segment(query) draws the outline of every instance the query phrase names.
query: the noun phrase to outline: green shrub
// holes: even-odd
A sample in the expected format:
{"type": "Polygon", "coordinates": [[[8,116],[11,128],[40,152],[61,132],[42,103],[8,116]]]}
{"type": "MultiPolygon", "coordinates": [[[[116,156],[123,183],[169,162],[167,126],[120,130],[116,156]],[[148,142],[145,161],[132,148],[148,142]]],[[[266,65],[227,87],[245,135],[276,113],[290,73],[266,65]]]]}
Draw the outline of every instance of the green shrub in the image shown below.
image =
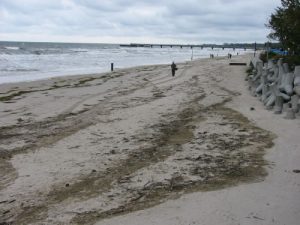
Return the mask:
{"type": "MultiPolygon", "coordinates": [[[[296,65],[300,65],[300,56],[298,55],[289,55],[285,56],[276,54],[275,53],[269,52],[268,57],[268,59],[272,59],[276,61],[281,58],[283,58],[283,62],[288,64],[291,70],[293,70],[296,65]]],[[[262,52],[259,57],[264,63],[267,62],[267,54],[266,52],[262,52]]]]}
{"type": "Polygon", "coordinates": [[[288,63],[289,66],[291,70],[294,70],[295,66],[300,65],[300,56],[294,55],[292,56],[287,56],[283,57],[283,62],[288,63]]]}
{"type": "Polygon", "coordinates": [[[273,59],[277,57],[278,56],[280,56],[272,52],[269,52],[267,55],[267,52],[262,52],[259,57],[265,64],[268,60],[266,59],[273,59]]]}

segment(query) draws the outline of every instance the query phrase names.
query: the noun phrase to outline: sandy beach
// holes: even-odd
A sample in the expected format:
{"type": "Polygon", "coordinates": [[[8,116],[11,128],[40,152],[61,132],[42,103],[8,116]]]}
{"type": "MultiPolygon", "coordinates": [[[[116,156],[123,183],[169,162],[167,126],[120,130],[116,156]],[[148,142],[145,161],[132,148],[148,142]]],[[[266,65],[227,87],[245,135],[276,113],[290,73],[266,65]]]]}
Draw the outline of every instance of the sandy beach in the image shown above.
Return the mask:
{"type": "Polygon", "coordinates": [[[251,96],[247,88],[245,66],[229,66],[229,62],[250,62],[251,55],[240,55],[229,59],[222,57],[179,63],[175,77],[171,76],[170,65],[143,66],[126,69],[118,69],[111,73],[70,76],[38,81],[0,85],[0,225],[17,224],[49,224],[146,225],[185,225],[189,224],[206,225],[257,225],[298,225],[300,220],[300,119],[288,120],[267,110],[257,98],[251,96]]]}

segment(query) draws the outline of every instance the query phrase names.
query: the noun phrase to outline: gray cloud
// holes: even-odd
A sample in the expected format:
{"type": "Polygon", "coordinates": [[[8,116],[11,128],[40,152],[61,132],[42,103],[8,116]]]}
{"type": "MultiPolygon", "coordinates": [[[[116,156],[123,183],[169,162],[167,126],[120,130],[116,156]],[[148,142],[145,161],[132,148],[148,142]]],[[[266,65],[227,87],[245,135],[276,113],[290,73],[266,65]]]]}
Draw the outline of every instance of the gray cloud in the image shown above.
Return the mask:
{"type": "Polygon", "coordinates": [[[280,4],[280,0],[266,0],[262,1],[254,0],[250,1],[230,0],[141,0],[137,1],[133,0],[25,0],[0,0],[0,40],[22,40],[27,39],[37,41],[60,41],[70,41],[105,42],[155,42],[194,43],[209,43],[265,41],[268,32],[264,26],[270,14],[280,4]]]}

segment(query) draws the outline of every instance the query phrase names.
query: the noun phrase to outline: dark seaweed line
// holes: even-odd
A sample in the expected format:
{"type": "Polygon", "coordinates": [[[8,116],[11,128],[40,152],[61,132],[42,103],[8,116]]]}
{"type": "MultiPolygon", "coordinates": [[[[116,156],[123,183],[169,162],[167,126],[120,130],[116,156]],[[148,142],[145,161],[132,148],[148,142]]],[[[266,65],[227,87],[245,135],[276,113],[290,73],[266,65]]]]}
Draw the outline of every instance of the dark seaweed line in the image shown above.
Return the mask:
{"type": "MultiPolygon", "coordinates": [[[[231,166],[225,171],[220,170],[218,173],[218,179],[215,179],[208,176],[204,181],[188,181],[187,183],[183,183],[174,181],[166,185],[156,184],[151,189],[137,190],[135,196],[125,204],[107,211],[96,211],[80,213],[76,214],[71,223],[74,224],[93,224],[100,220],[109,218],[148,208],[159,204],[169,199],[177,198],[184,194],[199,191],[207,191],[216,190],[236,185],[240,183],[244,183],[258,181],[267,174],[263,166],[267,164],[263,158],[263,151],[265,148],[269,148],[273,145],[272,141],[274,137],[267,132],[251,124],[249,120],[234,110],[224,107],[226,101],[221,104],[217,104],[210,107],[208,111],[224,116],[228,117],[231,119],[239,114],[240,127],[244,126],[240,124],[246,123],[249,128],[255,130],[259,133],[258,136],[267,137],[264,141],[260,141],[260,146],[257,146],[257,152],[249,155],[248,157],[252,160],[252,165],[245,167],[239,167],[240,164],[231,166]]],[[[236,150],[245,146],[246,148],[247,144],[232,146],[236,150]]],[[[170,137],[176,133],[174,133],[162,143],[165,148],[170,137]]],[[[224,148],[223,142],[219,142],[217,148],[224,148]]],[[[231,156],[229,153],[224,159],[231,160],[231,156]]],[[[179,147],[176,145],[170,148],[175,149],[179,147]]],[[[221,161],[218,163],[224,163],[221,161]]],[[[221,164],[218,166],[222,167],[221,164]]]]}
{"type": "MultiPolygon", "coordinates": [[[[174,152],[174,149],[166,148],[167,143],[171,136],[172,136],[178,132],[186,132],[186,125],[193,119],[192,115],[188,118],[174,121],[167,124],[163,124],[160,129],[160,130],[152,140],[153,146],[145,149],[139,149],[135,152],[131,153],[128,158],[122,162],[118,163],[118,166],[111,168],[105,172],[92,173],[90,176],[79,179],[80,181],[71,185],[67,188],[61,189],[61,187],[54,188],[48,195],[48,201],[41,205],[32,207],[23,212],[15,219],[14,224],[20,224],[35,221],[35,222],[42,221],[47,215],[47,210],[50,206],[58,203],[70,198],[77,198],[81,200],[88,199],[97,196],[102,193],[111,189],[112,182],[120,179],[124,176],[132,173],[139,169],[149,165],[163,160],[174,152]],[[141,157],[136,157],[138,153],[141,157]],[[46,209],[41,212],[41,208],[46,209]],[[169,129],[166,129],[167,125],[169,129]],[[81,194],[84,193],[84,196],[81,194]]],[[[197,113],[197,109],[193,109],[193,114],[197,113]]],[[[182,117],[179,113],[179,118],[182,117]]],[[[201,98],[197,98],[198,101],[201,98]]]]}

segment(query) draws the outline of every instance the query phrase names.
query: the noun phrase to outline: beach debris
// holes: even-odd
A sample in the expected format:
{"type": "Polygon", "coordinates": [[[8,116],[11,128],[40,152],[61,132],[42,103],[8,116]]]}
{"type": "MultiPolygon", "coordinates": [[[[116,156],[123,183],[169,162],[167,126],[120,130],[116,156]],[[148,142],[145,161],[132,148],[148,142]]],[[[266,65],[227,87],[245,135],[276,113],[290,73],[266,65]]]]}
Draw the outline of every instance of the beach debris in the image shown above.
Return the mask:
{"type": "Polygon", "coordinates": [[[116,154],[116,151],[114,149],[110,151],[110,154],[116,154]]]}
{"type": "Polygon", "coordinates": [[[254,219],[263,220],[264,220],[264,219],[257,216],[253,216],[254,219]]]}
{"type": "Polygon", "coordinates": [[[165,97],[167,96],[162,93],[164,92],[155,92],[157,93],[153,93],[153,96],[157,98],[165,97]]]}
{"type": "Polygon", "coordinates": [[[247,63],[237,62],[232,62],[230,63],[228,64],[230,65],[242,66],[240,65],[245,66],[247,65],[247,63]]]}
{"type": "Polygon", "coordinates": [[[251,95],[259,98],[263,103],[268,110],[274,109],[274,114],[280,114],[284,111],[286,111],[286,115],[285,118],[290,119],[295,119],[296,117],[295,113],[298,113],[300,108],[300,66],[295,66],[294,72],[291,72],[287,63],[283,63],[283,59],[281,57],[276,63],[272,60],[270,60],[265,64],[258,57],[254,57],[250,63],[251,71],[246,80],[248,81],[249,88],[251,95]]]}
{"type": "Polygon", "coordinates": [[[11,210],[7,210],[3,212],[3,215],[9,213],[10,211],[11,210]]]}

